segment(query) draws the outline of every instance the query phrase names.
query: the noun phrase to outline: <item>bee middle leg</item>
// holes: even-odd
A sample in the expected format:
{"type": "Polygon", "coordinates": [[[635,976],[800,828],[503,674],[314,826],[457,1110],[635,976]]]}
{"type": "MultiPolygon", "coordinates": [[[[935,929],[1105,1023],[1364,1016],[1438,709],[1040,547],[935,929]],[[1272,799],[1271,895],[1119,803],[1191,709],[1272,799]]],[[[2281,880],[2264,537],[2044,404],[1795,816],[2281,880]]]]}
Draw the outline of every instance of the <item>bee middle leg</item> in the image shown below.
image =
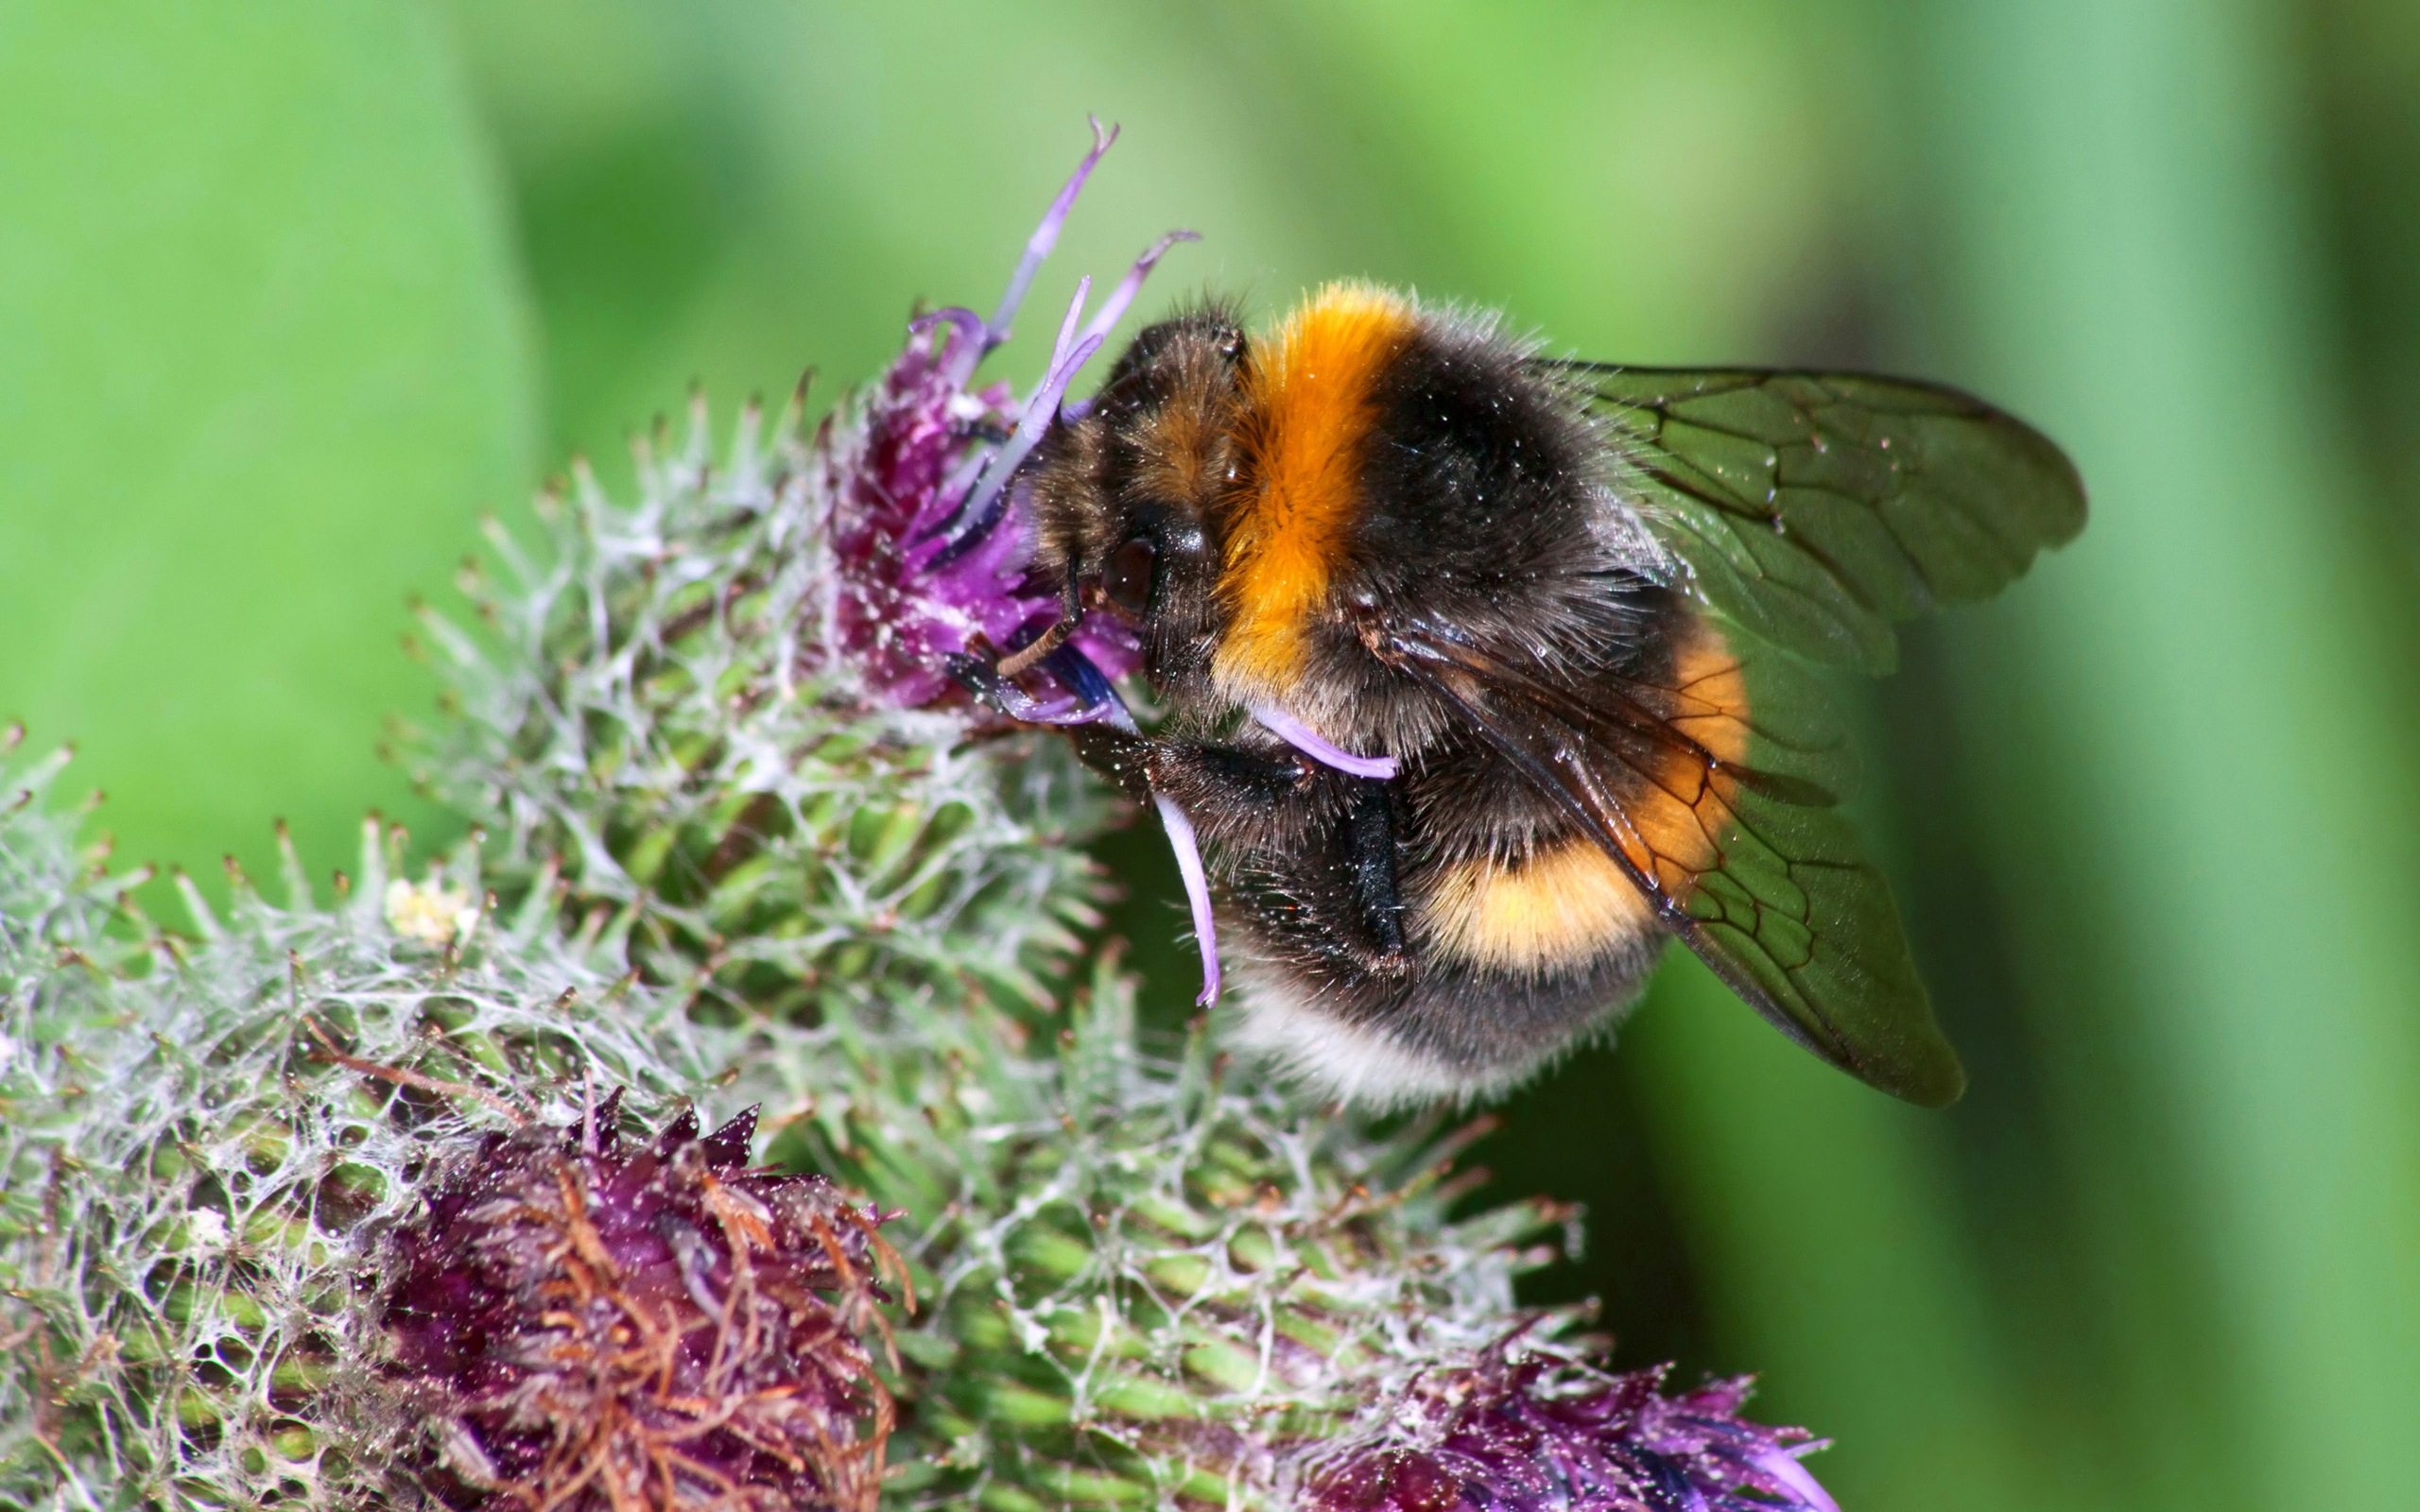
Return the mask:
{"type": "Polygon", "coordinates": [[[1413,969],[1406,938],[1400,871],[1399,820],[1390,783],[1319,767],[1311,780],[1312,792],[1246,821],[1252,833],[1229,843],[1236,901],[1267,943],[1331,975],[1339,967],[1384,978],[1401,978],[1413,969]]]}
{"type": "Polygon", "coordinates": [[[1161,795],[1178,803],[1219,854],[1231,895],[1260,933],[1279,937],[1288,950],[1341,956],[1361,971],[1395,975],[1409,969],[1399,873],[1400,824],[1390,782],[1348,775],[1312,763],[1290,750],[1269,752],[1228,746],[1167,741],[1090,726],[1076,736],[1081,756],[1142,802],[1161,795]]]}

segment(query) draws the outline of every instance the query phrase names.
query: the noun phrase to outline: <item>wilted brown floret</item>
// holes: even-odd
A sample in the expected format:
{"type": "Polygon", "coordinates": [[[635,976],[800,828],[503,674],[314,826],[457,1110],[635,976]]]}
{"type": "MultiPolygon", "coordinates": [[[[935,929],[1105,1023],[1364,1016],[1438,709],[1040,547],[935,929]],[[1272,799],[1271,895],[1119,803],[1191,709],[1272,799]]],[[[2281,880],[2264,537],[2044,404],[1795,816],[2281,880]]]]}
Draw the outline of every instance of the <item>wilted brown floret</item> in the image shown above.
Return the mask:
{"type": "Polygon", "coordinates": [[[615,1129],[618,1095],[579,1125],[488,1135],[450,1171],[422,1214],[389,1240],[377,1309],[389,1344],[379,1389],[405,1446],[398,1465],[426,1491],[455,1508],[523,1507],[531,1512],[671,1512],[677,1508],[872,1508],[892,1407],[873,1371],[867,1339],[882,1329],[873,1270],[890,1260],[873,1212],[852,1208],[826,1179],[747,1167],[753,1111],[703,1137],[686,1111],[649,1144],[626,1145],[615,1129]]]}

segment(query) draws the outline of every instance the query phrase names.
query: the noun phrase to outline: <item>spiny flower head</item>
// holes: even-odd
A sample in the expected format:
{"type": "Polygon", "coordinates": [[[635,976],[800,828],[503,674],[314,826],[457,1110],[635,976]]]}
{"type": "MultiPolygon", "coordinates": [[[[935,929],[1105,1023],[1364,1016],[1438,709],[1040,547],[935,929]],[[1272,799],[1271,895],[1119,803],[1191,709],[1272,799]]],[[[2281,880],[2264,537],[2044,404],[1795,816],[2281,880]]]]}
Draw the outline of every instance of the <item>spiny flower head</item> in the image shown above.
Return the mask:
{"type": "Polygon", "coordinates": [[[1307,1512],[1768,1512],[1774,1508],[1839,1512],[1833,1501],[1799,1464],[1797,1455],[1818,1447],[1803,1430],[1767,1428],[1737,1417],[1750,1390],[1747,1378],[1715,1382],[1675,1397],[1662,1393],[1662,1368],[1607,1375],[1568,1360],[1535,1354],[1517,1360],[1495,1349],[1471,1366],[1430,1371],[1412,1383],[1380,1431],[1316,1453],[1305,1466],[1297,1503],[1307,1512]]]}
{"type": "Polygon", "coordinates": [[[379,1369],[384,1397],[407,1425],[399,1438],[424,1488],[458,1508],[517,1504],[536,1510],[871,1508],[876,1493],[891,1410],[863,1338],[877,1323],[878,1212],[851,1207],[824,1178],[749,1168],[752,1110],[705,1136],[688,1110],[647,1144],[622,1140],[618,1092],[576,1126],[489,1134],[455,1161],[417,1219],[389,1236],[379,1313],[389,1349],[379,1369]]]}

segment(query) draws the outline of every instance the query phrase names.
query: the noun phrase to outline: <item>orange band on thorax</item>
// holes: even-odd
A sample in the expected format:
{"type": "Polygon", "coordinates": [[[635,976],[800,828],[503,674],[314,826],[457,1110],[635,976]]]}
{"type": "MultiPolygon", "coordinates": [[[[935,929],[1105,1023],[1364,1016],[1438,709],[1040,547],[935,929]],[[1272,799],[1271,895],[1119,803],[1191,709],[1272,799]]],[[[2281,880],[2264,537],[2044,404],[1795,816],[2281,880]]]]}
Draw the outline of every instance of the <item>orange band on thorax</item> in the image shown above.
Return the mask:
{"type": "Polygon", "coordinates": [[[1380,417],[1374,396],[1378,380],[1415,331],[1415,312],[1401,296],[1365,284],[1328,285],[1297,308],[1266,340],[1255,344],[1245,378],[1245,446],[1254,487],[1229,524],[1219,591],[1232,616],[1213,668],[1223,688],[1238,701],[1282,698],[1302,668],[1306,625],[1323,603],[1362,507],[1358,478],[1380,417]]]}

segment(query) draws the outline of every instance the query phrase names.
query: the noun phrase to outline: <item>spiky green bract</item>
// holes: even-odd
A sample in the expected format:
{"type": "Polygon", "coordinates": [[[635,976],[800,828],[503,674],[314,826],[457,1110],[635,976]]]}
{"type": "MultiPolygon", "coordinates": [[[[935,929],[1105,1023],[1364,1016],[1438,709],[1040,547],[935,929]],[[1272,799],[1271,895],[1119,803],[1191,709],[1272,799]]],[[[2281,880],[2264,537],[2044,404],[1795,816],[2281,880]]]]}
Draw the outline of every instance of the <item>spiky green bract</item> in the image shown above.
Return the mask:
{"type": "MultiPolygon", "coordinates": [[[[198,938],[155,929],[126,898],[141,875],[110,875],[101,851],[74,850],[75,816],[52,815],[41,800],[55,763],[9,778],[21,799],[0,825],[0,1507],[350,1506],[385,1493],[384,1429],[369,1377],[383,1346],[362,1277],[382,1233],[415,1211],[424,1185],[484,1134],[518,1124],[576,1123],[599,1089],[624,1088],[631,1109],[659,1126],[677,1105],[759,1060],[732,1034],[693,1023],[676,1003],[628,980],[619,959],[557,929],[547,900],[511,919],[487,911],[470,848],[423,883],[395,871],[402,836],[369,827],[357,877],[330,908],[317,904],[289,850],[280,905],[234,877],[233,909],[220,917],[186,887],[198,938]]],[[[736,1085],[712,1101],[737,1105],[748,1090],[736,1085]]]]}
{"type": "Polygon", "coordinates": [[[752,405],[723,466],[713,464],[701,404],[677,451],[640,443],[636,506],[615,508],[583,465],[565,490],[540,499],[551,550],[533,561],[500,526],[490,533],[507,582],[465,578],[488,636],[465,635],[433,613],[424,618],[451,662],[464,713],[419,777],[489,825],[491,868],[520,889],[558,887],[586,937],[626,954],[653,980],[680,984],[703,1006],[806,1022],[884,1023],[889,1005],[995,995],[1044,1009],[1094,912],[1099,874],[1079,848],[1109,811],[1060,742],[1023,734],[973,742],[960,713],[893,708],[867,696],[858,668],[830,652],[838,587],[828,541],[836,471],[851,467],[853,430],[826,428],[810,446],[795,402],[767,437],[752,405]]]}
{"type": "MultiPolygon", "coordinates": [[[[895,1494],[912,1504],[1030,1512],[1065,1506],[1287,1506],[1291,1457],[1378,1417],[1424,1366],[1477,1356],[1518,1326],[1511,1280],[1551,1251],[1522,1246],[1565,1215],[1544,1203],[1518,1203],[1458,1224],[1448,1214],[1467,1181],[1448,1179],[1452,1154],[1477,1127],[1439,1140],[1431,1124],[1379,1141],[1351,1122],[1308,1111],[1229,1064],[1199,1027],[1167,1058],[1138,1048],[1131,980],[1107,957],[1073,1003],[1052,1057],[988,1070],[962,1045],[932,1071],[919,1105],[853,1122],[845,1149],[813,1129],[801,1153],[926,1218],[907,1241],[927,1307],[899,1343],[919,1379],[895,1494]]],[[[1535,1320],[1543,1344],[1568,1319],[1535,1320]]]]}
{"type": "Polygon", "coordinates": [[[907,1366],[889,1495],[901,1503],[1034,1512],[1065,1506],[1287,1506],[1306,1449],[1379,1431],[1423,1373],[1473,1365],[1512,1336],[1552,1353],[1570,1319],[1525,1316],[1511,1283],[1564,1212],[1534,1202],[1452,1223],[1451,1142],[1431,1124],[1391,1137],[1297,1103],[1256,1070],[1228,1067],[1206,1028],[1154,1050],[1136,1030],[1132,984],[1105,951],[1071,991],[1063,974],[1098,883],[1075,847],[1100,822],[1103,802],[1055,738],[993,734],[963,712],[890,708],[827,646],[836,582],[824,540],[849,467],[903,387],[882,384],[813,438],[744,421],[725,466],[713,468],[701,414],[675,452],[640,449],[637,503],[617,508],[586,472],[540,510],[553,524],[553,557],[534,563],[498,532],[507,582],[473,581],[487,636],[431,626],[457,663],[466,721],[426,770],[480,816],[502,870],[563,892],[566,930],[625,950],[650,980],[681,986],[707,1017],[803,1025],[769,1074],[790,1084],[767,1110],[773,1157],[831,1174],[906,1215],[885,1229],[908,1256],[922,1306],[897,1337],[907,1366]]]}

